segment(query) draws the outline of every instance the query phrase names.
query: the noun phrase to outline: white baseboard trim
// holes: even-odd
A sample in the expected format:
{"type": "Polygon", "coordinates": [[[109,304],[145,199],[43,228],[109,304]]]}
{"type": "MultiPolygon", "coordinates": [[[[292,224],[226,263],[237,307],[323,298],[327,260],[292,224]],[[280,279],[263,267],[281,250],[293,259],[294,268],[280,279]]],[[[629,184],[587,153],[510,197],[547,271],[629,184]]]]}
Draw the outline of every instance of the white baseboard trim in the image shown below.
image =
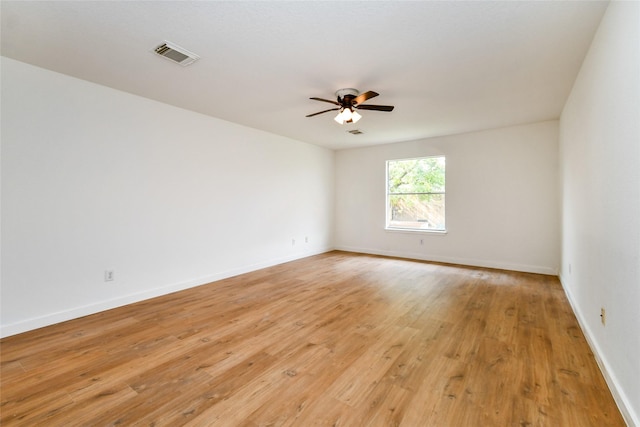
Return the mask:
{"type": "Polygon", "coordinates": [[[421,253],[398,251],[388,251],[375,249],[344,246],[336,246],[335,249],[343,251],[395,257],[435,262],[464,265],[468,266],[489,268],[516,271],[556,276],[559,272],[554,268],[549,267],[507,263],[498,261],[471,259],[467,258],[447,257],[427,255],[421,253]]]}
{"type": "Polygon", "coordinates": [[[100,312],[164,295],[202,285],[257,270],[327,252],[334,249],[329,247],[269,260],[193,279],[183,282],[166,285],[141,292],[78,307],[63,311],[47,314],[39,317],[23,320],[15,323],[0,326],[0,338],[7,337],[62,322],[75,319],[100,312]]]}
{"type": "Polygon", "coordinates": [[[599,367],[618,407],[626,423],[630,427],[640,427],[640,416],[634,413],[631,402],[622,389],[610,365],[604,357],[600,347],[595,339],[581,311],[575,302],[568,287],[565,286],[562,275],[559,278],[565,294],[578,321],[580,327],[593,353],[599,367]]]}

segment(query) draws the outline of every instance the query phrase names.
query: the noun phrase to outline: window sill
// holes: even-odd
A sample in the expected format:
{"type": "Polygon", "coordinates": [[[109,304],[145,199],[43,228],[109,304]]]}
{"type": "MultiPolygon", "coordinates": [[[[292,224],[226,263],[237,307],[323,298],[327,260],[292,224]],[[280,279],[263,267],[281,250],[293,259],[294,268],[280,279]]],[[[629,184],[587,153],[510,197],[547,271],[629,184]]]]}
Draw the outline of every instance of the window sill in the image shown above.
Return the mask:
{"type": "Polygon", "coordinates": [[[436,230],[420,229],[398,228],[392,228],[386,227],[384,231],[394,233],[417,234],[415,233],[422,234],[441,235],[445,235],[449,232],[446,230],[436,230]]]}

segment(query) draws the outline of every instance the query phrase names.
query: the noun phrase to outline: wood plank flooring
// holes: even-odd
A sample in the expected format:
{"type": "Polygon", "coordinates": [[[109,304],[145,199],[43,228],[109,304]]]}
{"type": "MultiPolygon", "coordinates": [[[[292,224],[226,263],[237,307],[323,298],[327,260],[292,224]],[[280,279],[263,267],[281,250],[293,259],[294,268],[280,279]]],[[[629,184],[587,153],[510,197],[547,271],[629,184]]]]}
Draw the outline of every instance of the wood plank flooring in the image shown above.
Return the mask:
{"type": "Polygon", "coordinates": [[[330,252],[3,339],[1,345],[1,426],[113,426],[117,425],[196,426],[625,426],[556,277],[438,264],[338,252],[330,252]]]}

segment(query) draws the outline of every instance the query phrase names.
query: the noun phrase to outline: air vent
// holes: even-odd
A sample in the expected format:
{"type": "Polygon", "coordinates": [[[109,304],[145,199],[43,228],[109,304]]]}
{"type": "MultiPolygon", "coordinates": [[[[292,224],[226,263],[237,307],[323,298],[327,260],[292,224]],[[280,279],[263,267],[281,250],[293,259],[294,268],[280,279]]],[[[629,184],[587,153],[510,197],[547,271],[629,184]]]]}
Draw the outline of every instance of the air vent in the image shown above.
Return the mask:
{"type": "Polygon", "coordinates": [[[172,43],[166,41],[154,49],[155,53],[159,55],[183,66],[189,65],[196,61],[199,57],[199,56],[191,52],[172,43]]]}
{"type": "Polygon", "coordinates": [[[355,130],[349,130],[348,133],[355,135],[362,134],[363,132],[357,129],[353,129],[355,130]]]}

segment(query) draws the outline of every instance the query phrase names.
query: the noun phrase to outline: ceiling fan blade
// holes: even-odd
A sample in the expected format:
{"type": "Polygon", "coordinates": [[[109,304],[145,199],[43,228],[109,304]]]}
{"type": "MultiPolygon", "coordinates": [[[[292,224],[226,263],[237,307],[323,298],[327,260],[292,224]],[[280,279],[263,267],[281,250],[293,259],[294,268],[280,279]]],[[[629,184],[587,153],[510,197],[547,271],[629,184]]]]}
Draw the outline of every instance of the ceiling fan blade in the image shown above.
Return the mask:
{"type": "Polygon", "coordinates": [[[368,91],[359,95],[353,99],[353,103],[357,105],[362,103],[369,99],[370,99],[379,95],[379,94],[373,91],[368,91]]]}
{"type": "Polygon", "coordinates": [[[310,114],[304,117],[312,117],[321,114],[331,111],[336,111],[340,109],[341,108],[333,108],[331,109],[330,109],[322,111],[316,113],[310,114]]]}
{"type": "Polygon", "coordinates": [[[394,108],[394,106],[378,105],[359,105],[358,104],[357,109],[362,110],[373,110],[391,112],[394,108]]]}
{"type": "Polygon", "coordinates": [[[315,97],[312,97],[309,99],[314,100],[321,101],[331,103],[335,105],[341,106],[339,105],[342,105],[333,100],[329,100],[315,97]]]}

